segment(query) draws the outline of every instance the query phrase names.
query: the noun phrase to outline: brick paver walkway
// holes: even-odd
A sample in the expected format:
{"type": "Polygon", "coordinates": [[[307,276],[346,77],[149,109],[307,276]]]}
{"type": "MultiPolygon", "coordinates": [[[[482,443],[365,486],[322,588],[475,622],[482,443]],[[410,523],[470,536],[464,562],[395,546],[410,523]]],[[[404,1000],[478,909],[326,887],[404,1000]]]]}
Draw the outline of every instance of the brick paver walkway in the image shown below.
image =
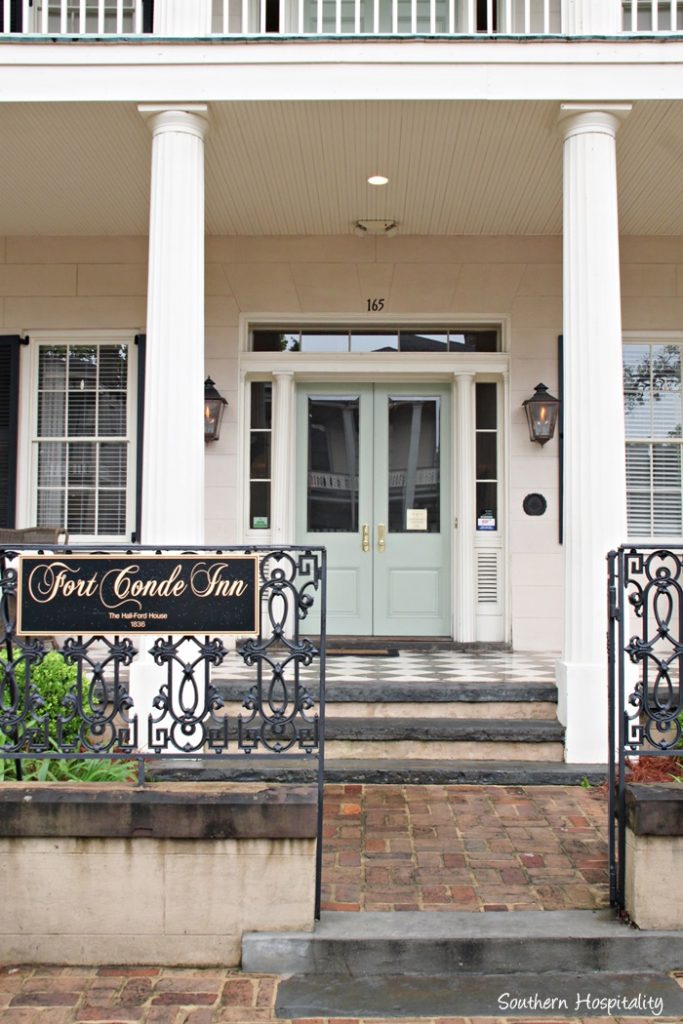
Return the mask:
{"type": "MultiPolygon", "coordinates": [[[[229,1024],[261,1024],[275,1021],[274,1004],[277,978],[249,975],[227,970],[187,970],[132,968],[0,968],[0,1024],[229,1024]]],[[[300,1018],[294,1024],[455,1024],[570,1024],[656,1024],[652,1018],[532,1018],[479,1017],[399,1018],[346,1018],[300,1018]]],[[[659,1017],[658,1022],[680,1022],[677,1018],[659,1017]]]]}
{"type": "MultiPolygon", "coordinates": [[[[333,785],[326,787],[325,828],[324,906],[348,910],[473,910],[589,908],[605,905],[607,880],[606,841],[606,799],[600,791],[568,787],[397,786],[333,785]]],[[[72,968],[0,967],[0,1024],[255,1024],[277,1020],[273,1011],[278,978],[243,974],[235,970],[191,970],[152,968],[72,968]]],[[[506,1024],[508,1018],[453,1018],[400,1018],[402,1024],[506,1024]]],[[[296,1022],[300,1024],[364,1024],[356,1018],[328,1018],[296,1022]]],[[[635,1018],[590,1018],[590,1024],[635,1024],[635,1018]]],[[[554,1018],[535,1017],[533,1024],[559,1024],[554,1018]]],[[[372,1024],[397,1024],[397,1019],[372,1018],[372,1024]]],[[[563,1018],[561,1024],[579,1024],[584,1018],[563,1018]]],[[[531,1024],[520,1017],[509,1018],[510,1024],[531,1024]]]]}
{"type": "Polygon", "coordinates": [[[573,787],[418,786],[339,785],[326,786],[323,888],[323,909],[381,911],[404,910],[474,911],[560,909],[591,909],[608,905],[607,824],[607,798],[602,790],[573,787]]]}

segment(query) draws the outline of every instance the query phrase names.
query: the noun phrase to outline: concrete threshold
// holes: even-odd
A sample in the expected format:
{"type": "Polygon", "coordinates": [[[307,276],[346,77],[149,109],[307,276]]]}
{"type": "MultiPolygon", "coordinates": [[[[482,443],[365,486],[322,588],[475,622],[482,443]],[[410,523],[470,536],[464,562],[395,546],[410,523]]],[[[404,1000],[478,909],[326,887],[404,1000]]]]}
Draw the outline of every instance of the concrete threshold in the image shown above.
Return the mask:
{"type": "Polygon", "coordinates": [[[536,974],[564,973],[568,965],[578,974],[594,972],[631,973],[661,973],[683,967],[683,932],[638,931],[616,919],[612,910],[593,911],[525,911],[501,913],[449,912],[349,913],[325,912],[312,933],[248,933],[243,937],[242,966],[248,972],[294,975],[344,975],[349,981],[372,976],[443,976],[522,973],[532,965],[536,974]]]}

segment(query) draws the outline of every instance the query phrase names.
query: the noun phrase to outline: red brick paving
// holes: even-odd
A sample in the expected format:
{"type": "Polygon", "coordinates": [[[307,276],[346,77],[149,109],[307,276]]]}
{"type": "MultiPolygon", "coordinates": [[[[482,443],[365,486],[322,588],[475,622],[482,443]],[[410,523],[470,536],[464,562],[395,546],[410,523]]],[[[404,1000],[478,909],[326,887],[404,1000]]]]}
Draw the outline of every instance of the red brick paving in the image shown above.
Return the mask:
{"type": "MultiPolygon", "coordinates": [[[[138,969],[77,968],[48,968],[16,967],[0,969],[0,990],[3,994],[0,1024],[228,1024],[260,1024],[277,1022],[274,1011],[277,978],[258,975],[247,976],[233,970],[189,970],[152,968],[144,970],[145,985],[141,985],[138,969]],[[56,1006],[51,996],[68,992],[76,997],[72,1006],[56,1006]],[[128,998],[132,985],[137,997],[131,1002],[128,998]]],[[[536,1018],[531,1021],[504,1017],[364,1018],[327,1018],[295,1019],[281,1024],[495,1024],[633,1024],[637,1024],[634,1018],[536,1018]]],[[[655,1024],[655,1019],[643,1018],[640,1024],[655,1024]]],[[[658,1022],[673,1022],[674,1018],[659,1017],[658,1022]]]]}
{"type": "MultiPolygon", "coordinates": [[[[326,787],[325,824],[324,907],[351,910],[489,910],[588,908],[606,905],[607,880],[605,799],[598,791],[564,787],[386,786],[334,785],[326,787]]],[[[167,969],[144,967],[61,968],[57,967],[0,967],[0,1024],[253,1024],[276,1021],[274,1006],[278,977],[245,975],[236,970],[167,969]]],[[[400,1018],[401,1024],[523,1024],[520,1018],[438,1018],[400,1018]]],[[[358,1018],[323,1018],[317,1024],[364,1024],[358,1018]]],[[[619,1024],[627,1018],[590,1018],[590,1024],[619,1024]]],[[[370,1024],[397,1024],[397,1019],[364,1018],[370,1024]]],[[[533,1024],[557,1024],[551,1019],[533,1018],[533,1024]]],[[[583,1024],[583,1018],[564,1019],[561,1024],[583,1024]]],[[[316,1024],[311,1018],[289,1024],[316,1024]]]]}
{"type": "Polygon", "coordinates": [[[592,909],[608,905],[607,826],[606,796],[601,790],[576,787],[414,786],[354,786],[340,784],[325,786],[325,835],[322,909],[355,911],[448,910],[471,911],[592,909]]]}

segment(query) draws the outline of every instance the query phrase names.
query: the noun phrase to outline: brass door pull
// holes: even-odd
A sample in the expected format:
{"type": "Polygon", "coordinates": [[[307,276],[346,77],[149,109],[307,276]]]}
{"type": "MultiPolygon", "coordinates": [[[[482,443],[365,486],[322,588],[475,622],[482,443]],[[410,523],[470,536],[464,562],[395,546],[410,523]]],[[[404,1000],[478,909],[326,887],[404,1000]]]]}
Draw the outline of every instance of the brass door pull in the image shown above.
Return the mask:
{"type": "Polygon", "coordinates": [[[385,525],[381,522],[377,527],[377,544],[378,550],[381,554],[385,551],[386,531],[385,525]]]}
{"type": "Polygon", "coordinates": [[[367,553],[370,549],[370,535],[369,528],[368,524],[362,524],[362,551],[367,553]]]}

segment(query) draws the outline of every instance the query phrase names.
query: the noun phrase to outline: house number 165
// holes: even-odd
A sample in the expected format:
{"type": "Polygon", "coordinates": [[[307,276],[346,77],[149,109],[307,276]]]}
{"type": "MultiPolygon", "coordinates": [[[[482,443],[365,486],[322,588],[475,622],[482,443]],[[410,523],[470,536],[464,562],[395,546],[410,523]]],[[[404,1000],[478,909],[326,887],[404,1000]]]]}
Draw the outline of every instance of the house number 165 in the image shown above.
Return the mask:
{"type": "Polygon", "coordinates": [[[384,307],[385,302],[385,298],[367,298],[367,312],[375,312],[382,311],[384,307]]]}

